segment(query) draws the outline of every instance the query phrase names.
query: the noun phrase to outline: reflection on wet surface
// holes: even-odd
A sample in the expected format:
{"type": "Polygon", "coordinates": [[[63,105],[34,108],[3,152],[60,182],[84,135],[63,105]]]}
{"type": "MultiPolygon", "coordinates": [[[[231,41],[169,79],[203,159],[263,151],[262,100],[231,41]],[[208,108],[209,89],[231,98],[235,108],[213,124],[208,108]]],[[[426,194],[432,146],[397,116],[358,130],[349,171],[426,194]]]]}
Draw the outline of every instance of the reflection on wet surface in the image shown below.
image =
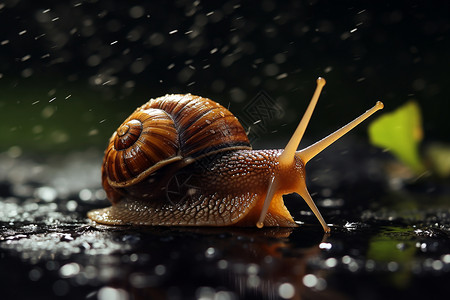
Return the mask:
{"type": "Polygon", "coordinates": [[[301,227],[292,229],[270,228],[265,229],[112,227],[96,225],[85,217],[87,210],[106,205],[97,174],[97,156],[83,154],[58,163],[42,164],[31,161],[25,162],[3,156],[2,164],[32,170],[20,176],[5,172],[2,176],[0,211],[0,268],[4,270],[0,274],[4,299],[47,299],[53,297],[80,299],[337,299],[374,299],[385,297],[416,299],[449,291],[448,282],[450,278],[450,215],[444,185],[435,185],[430,197],[430,186],[412,186],[421,189],[388,193],[356,189],[350,197],[340,185],[328,190],[320,189],[320,180],[314,181],[311,190],[321,191],[314,195],[332,229],[331,236],[323,235],[323,231],[306,206],[301,206],[295,196],[285,200],[291,206],[295,219],[303,221],[301,227]],[[85,163],[77,168],[84,174],[75,187],[70,184],[75,171],[67,169],[78,160],[85,163]],[[358,207],[353,204],[362,199],[368,199],[358,207]],[[375,199],[363,197],[370,193],[375,199]]]}

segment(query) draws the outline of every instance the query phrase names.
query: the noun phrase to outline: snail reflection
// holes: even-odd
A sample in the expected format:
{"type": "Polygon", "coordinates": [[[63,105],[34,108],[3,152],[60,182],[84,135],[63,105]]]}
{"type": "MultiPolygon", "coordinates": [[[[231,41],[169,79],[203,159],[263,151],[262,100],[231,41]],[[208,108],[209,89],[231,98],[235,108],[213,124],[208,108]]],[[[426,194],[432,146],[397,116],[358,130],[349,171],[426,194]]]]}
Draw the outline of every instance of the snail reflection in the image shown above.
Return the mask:
{"type": "Polygon", "coordinates": [[[191,226],[292,227],[297,226],[283,201],[283,194],[297,193],[304,199],[320,222],[325,232],[331,231],[308,193],[305,181],[305,164],[315,156],[382,107],[380,102],[356,119],[320,141],[305,149],[297,151],[299,145],[313,112],[325,82],[324,78],[318,78],[315,92],[305,114],[285,149],[271,150],[253,150],[244,129],[237,119],[224,107],[209,99],[189,94],[183,95],[168,95],[151,100],[137,109],[114,133],[106,150],[102,170],[102,184],[113,207],[92,211],[87,215],[94,221],[105,224],[118,225],[132,224],[137,225],[191,226]],[[192,187],[185,192],[186,197],[174,201],[167,195],[177,189],[178,179],[187,174],[192,187]]]}
{"type": "MultiPolygon", "coordinates": [[[[154,299],[167,299],[169,295],[175,291],[185,298],[191,298],[189,294],[194,293],[198,299],[200,293],[209,293],[207,299],[214,299],[214,293],[229,293],[232,299],[301,299],[319,296],[323,299],[336,299],[340,294],[329,288],[323,290],[304,286],[305,277],[311,276],[308,261],[320,254],[320,244],[327,236],[322,237],[307,230],[297,230],[293,228],[266,228],[259,230],[247,228],[230,228],[225,232],[221,228],[197,227],[173,227],[160,230],[140,228],[146,237],[161,236],[161,241],[170,238],[169,242],[156,242],[152,239],[153,243],[143,240],[140,248],[134,249],[133,254],[144,250],[154,259],[147,262],[154,265],[157,260],[157,266],[137,264],[124,281],[114,283],[113,287],[125,290],[135,299],[144,299],[150,296],[154,299]],[[160,265],[165,265],[165,273],[161,276],[155,276],[160,265]],[[183,248],[170,250],[166,247],[183,244],[183,248]]],[[[322,281],[326,281],[325,275],[320,275],[322,281]]]]}

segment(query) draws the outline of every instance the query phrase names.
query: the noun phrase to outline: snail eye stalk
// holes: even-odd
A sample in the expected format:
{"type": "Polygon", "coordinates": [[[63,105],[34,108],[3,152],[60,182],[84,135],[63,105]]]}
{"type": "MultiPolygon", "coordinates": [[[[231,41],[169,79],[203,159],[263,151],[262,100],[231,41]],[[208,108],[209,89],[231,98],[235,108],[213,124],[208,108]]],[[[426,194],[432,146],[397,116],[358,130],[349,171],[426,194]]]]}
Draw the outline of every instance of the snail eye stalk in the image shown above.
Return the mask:
{"type": "MultiPolygon", "coordinates": [[[[317,86],[307,109],[296,130],[289,141],[287,145],[279,157],[279,162],[281,167],[289,167],[293,165],[295,161],[295,156],[299,157],[305,165],[309,161],[314,157],[373,114],[384,107],[383,103],[379,101],[370,109],[349,123],[323,139],[308,147],[302,150],[297,151],[297,149],[306,129],[319,98],[321,91],[326,83],[325,79],[319,77],[317,80],[317,86]]],[[[259,228],[263,227],[265,217],[269,209],[271,202],[282,179],[278,177],[274,174],[270,181],[263,204],[259,219],[256,225],[259,228]]],[[[305,201],[313,212],[323,227],[325,232],[329,232],[330,230],[308,191],[304,180],[299,182],[296,191],[305,201]]]]}

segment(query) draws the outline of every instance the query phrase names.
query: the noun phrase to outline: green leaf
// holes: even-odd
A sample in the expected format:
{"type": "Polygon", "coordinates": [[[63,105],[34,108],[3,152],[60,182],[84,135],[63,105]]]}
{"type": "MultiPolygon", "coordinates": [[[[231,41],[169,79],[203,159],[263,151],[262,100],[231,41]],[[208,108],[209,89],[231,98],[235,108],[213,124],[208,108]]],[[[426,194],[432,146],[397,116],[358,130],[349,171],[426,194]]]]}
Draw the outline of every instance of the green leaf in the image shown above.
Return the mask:
{"type": "Polygon", "coordinates": [[[383,114],[369,125],[369,136],[372,144],[379,147],[388,149],[401,161],[407,165],[416,172],[420,172],[425,169],[420,157],[418,148],[423,136],[422,122],[420,108],[415,101],[410,101],[391,113],[383,114]]]}

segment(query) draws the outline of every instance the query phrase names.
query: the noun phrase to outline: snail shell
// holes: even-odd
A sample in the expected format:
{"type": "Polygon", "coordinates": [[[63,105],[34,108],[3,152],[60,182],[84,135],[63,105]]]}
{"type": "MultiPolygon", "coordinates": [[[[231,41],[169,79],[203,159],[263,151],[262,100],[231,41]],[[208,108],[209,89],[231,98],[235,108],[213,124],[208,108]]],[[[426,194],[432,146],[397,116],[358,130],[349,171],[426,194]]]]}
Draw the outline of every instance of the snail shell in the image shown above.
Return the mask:
{"type": "Polygon", "coordinates": [[[251,149],[249,141],[242,126],[234,115],[218,103],[206,98],[188,95],[168,95],[151,100],[134,111],[119,127],[113,134],[106,150],[102,169],[103,185],[109,199],[114,203],[125,196],[129,196],[140,199],[145,198],[153,198],[158,195],[161,187],[165,187],[168,176],[152,176],[155,172],[164,167],[172,173],[203,157],[212,155],[216,153],[240,149],[251,149]],[[141,183],[150,176],[152,181],[145,180],[144,187],[141,183]]]}

